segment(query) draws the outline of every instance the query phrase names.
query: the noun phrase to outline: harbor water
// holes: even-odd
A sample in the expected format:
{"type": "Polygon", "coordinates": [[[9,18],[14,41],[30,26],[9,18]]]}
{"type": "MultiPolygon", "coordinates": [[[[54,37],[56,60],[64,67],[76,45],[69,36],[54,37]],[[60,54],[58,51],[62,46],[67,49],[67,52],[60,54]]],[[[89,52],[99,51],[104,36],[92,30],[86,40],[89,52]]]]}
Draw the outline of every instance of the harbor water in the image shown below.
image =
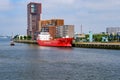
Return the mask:
{"type": "Polygon", "coordinates": [[[49,47],[43,47],[39,46],[36,44],[31,44],[15,43],[15,46],[10,46],[10,41],[6,39],[0,39],[0,80],[120,80],[120,50],[100,49],[80,48],[75,48],[49,47]]]}

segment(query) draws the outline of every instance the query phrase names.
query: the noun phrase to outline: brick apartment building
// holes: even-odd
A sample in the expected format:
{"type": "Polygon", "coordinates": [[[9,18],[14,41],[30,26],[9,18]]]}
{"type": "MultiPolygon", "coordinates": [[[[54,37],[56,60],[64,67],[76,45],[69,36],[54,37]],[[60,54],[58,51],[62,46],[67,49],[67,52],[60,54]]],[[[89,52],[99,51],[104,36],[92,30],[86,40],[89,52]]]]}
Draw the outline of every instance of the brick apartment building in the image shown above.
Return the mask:
{"type": "Polygon", "coordinates": [[[27,35],[32,37],[33,41],[34,39],[35,41],[36,37],[40,31],[39,23],[41,16],[41,3],[36,3],[32,2],[28,4],[27,7],[27,35]]]}
{"type": "Polygon", "coordinates": [[[50,33],[50,34],[53,39],[56,38],[56,27],[63,26],[64,24],[64,20],[62,19],[53,19],[49,20],[43,20],[39,21],[39,25],[40,23],[39,27],[40,26],[50,33]]]}
{"type": "Polygon", "coordinates": [[[28,4],[27,7],[27,35],[32,37],[32,40],[36,40],[39,33],[43,30],[50,33],[50,34],[53,39],[59,36],[61,37],[70,36],[68,37],[73,37],[74,33],[74,26],[72,25],[64,25],[64,19],[55,19],[45,20],[41,20],[41,8],[42,10],[41,5],[41,3],[36,3],[32,2],[28,4]]]}

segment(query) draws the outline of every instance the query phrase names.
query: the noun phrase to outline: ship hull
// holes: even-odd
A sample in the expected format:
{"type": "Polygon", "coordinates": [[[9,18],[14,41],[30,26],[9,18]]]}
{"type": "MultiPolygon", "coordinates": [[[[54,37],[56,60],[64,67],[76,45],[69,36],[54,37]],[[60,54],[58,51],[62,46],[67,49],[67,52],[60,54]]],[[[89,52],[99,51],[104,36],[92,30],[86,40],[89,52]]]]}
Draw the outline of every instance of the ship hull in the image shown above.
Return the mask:
{"type": "Polygon", "coordinates": [[[38,38],[37,43],[41,46],[47,46],[60,47],[72,47],[72,42],[73,38],[57,38],[59,39],[51,40],[39,40],[38,38]]]}

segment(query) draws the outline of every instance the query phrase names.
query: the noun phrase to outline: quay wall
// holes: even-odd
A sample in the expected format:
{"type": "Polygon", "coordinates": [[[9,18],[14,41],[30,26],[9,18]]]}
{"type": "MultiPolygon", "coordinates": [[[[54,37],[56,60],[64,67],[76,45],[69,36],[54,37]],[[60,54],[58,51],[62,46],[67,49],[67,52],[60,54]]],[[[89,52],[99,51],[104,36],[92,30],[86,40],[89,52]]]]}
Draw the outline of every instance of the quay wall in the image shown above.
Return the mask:
{"type": "Polygon", "coordinates": [[[86,48],[93,48],[106,49],[116,49],[120,50],[120,43],[101,43],[97,42],[99,43],[91,42],[92,43],[88,42],[90,43],[86,42],[80,42],[78,43],[73,43],[73,45],[72,43],[73,47],[86,48]]]}
{"type": "Polygon", "coordinates": [[[33,44],[37,44],[36,40],[14,40],[14,42],[20,43],[24,43],[33,44]]]}
{"type": "MultiPolygon", "coordinates": [[[[93,48],[106,49],[116,49],[120,50],[120,42],[118,43],[108,43],[110,42],[106,43],[94,42],[74,42],[72,45],[72,47],[85,48],[93,48]]],[[[34,40],[14,40],[15,42],[20,43],[25,43],[32,44],[36,44],[38,43],[34,40]]]]}

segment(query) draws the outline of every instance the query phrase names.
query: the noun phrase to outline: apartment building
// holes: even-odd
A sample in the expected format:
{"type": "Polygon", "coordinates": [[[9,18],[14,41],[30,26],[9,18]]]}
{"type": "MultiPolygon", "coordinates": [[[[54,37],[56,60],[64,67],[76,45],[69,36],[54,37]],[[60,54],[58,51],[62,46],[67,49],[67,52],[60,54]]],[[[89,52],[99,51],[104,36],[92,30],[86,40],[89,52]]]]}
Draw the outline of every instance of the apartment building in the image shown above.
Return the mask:
{"type": "Polygon", "coordinates": [[[33,41],[34,39],[35,41],[36,37],[40,31],[39,23],[41,16],[41,3],[36,3],[32,2],[28,4],[27,7],[27,35],[32,37],[33,41]]]}

